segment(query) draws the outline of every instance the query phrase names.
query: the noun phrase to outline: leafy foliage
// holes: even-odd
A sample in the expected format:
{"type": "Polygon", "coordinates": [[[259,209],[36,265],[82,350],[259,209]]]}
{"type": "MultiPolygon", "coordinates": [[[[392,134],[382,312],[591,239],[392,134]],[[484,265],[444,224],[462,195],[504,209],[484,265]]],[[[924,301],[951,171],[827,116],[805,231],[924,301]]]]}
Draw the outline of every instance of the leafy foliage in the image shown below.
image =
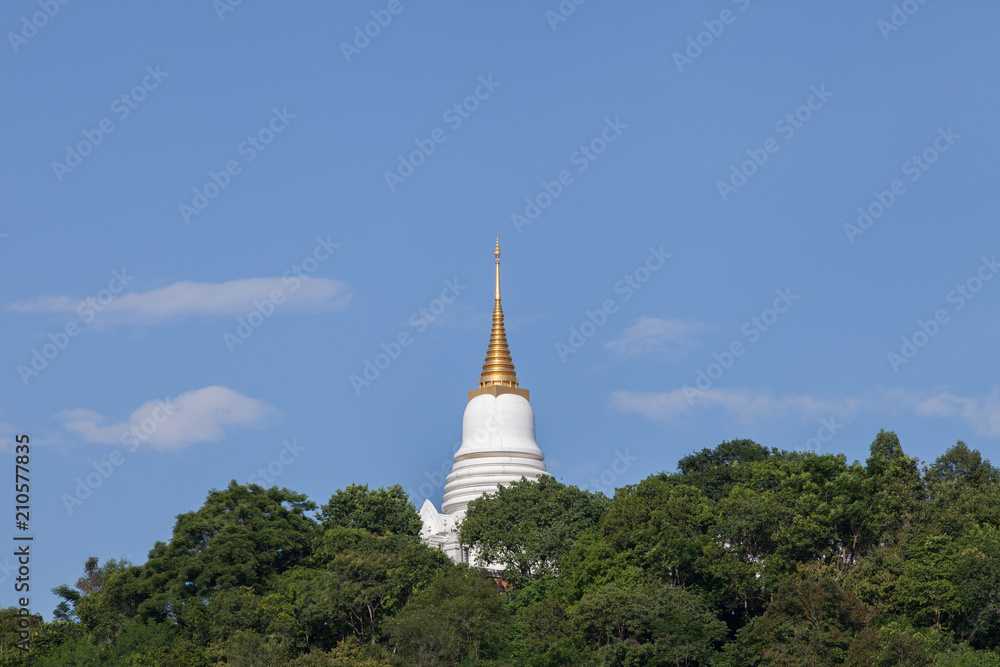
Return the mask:
{"type": "Polygon", "coordinates": [[[591,665],[701,665],[721,667],[768,665],[925,665],[929,667],[1000,667],[1000,471],[961,441],[926,467],[905,453],[895,434],[881,430],[873,440],[865,463],[848,463],[843,455],[788,452],[737,439],[681,458],[677,471],[658,473],[616,491],[613,500],[543,477],[536,483],[523,480],[471,503],[460,537],[482,561],[505,568],[501,579],[492,578],[418,542],[419,517],[400,487],[351,486],[334,493],[322,509],[292,490],[236,485],[210,492],[202,508],[178,516],[170,542],[155,544],[145,564],[89,558],[77,583],[53,589],[61,599],[50,623],[12,608],[0,610],[0,665],[33,666],[361,665],[526,665],[535,667],[591,665]],[[31,629],[31,651],[16,648],[22,623],[31,629]]]}
{"type": "Polygon", "coordinates": [[[580,534],[597,523],[609,503],[603,495],[592,494],[560,483],[550,476],[542,476],[536,483],[523,478],[507,487],[501,487],[496,494],[471,501],[460,530],[461,543],[474,549],[482,563],[504,565],[509,580],[522,583],[528,579],[556,575],[559,571],[559,562],[571,549],[580,534]]]}
{"type": "Polygon", "coordinates": [[[333,494],[328,503],[320,508],[321,525],[325,528],[357,528],[379,535],[387,534],[417,536],[423,525],[415,508],[400,484],[371,491],[367,485],[358,485],[354,484],[333,494]]]}
{"type": "Polygon", "coordinates": [[[458,567],[443,571],[433,579],[425,590],[417,592],[403,610],[387,624],[392,642],[404,664],[443,667],[468,663],[480,664],[501,655],[510,625],[509,615],[495,583],[464,567],[458,567]]]}

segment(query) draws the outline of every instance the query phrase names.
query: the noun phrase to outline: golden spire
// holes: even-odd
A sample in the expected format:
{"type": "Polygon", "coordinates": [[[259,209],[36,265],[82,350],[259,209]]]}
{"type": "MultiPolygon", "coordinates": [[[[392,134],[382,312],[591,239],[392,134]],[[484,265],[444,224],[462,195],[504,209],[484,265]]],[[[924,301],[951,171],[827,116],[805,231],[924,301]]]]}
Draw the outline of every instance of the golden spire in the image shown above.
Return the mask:
{"type": "Polygon", "coordinates": [[[469,391],[469,400],[480,394],[489,393],[496,396],[502,393],[515,393],[528,399],[528,390],[519,388],[514,366],[508,346],[505,332],[501,298],[499,267],[500,257],[499,238],[497,237],[495,253],[495,300],[492,329],[488,349],[479,382],[479,390],[469,391]]]}
{"type": "Polygon", "coordinates": [[[499,239],[498,235],[496,239],[495,260],[496,266],[495,289],[495,299],[498,303],[501,299],[500,285],[499,272],[499,259],[501,254],[499,247],[499,239]]]}

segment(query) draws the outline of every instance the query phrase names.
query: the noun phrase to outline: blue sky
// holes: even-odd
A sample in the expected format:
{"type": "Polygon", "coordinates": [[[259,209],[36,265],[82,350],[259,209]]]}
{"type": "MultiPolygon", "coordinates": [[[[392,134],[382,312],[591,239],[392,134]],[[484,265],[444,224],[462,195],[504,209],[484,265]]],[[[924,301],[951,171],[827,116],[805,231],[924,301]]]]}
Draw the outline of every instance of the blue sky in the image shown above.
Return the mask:
{"type": "MultiPolygon", "coordinates": [[[[1000,7],[990,2],[697,3],[523,2],[491,6],[402,1],[351,3],[97,3],[15,0],[0,8],[0,84],[5,92],[2,150],[0,440],[6,466],[15,466],[15,435],[31,436],[32,607],[48,616],[56,601],[47,589],[77,579],[88,555],[142,562],[155,540],[168,540],[176,515],[200,507],[208,491],[259,473],[320,503],[350,483],[404,484],[419,506],[426,494],[437,504],[460,434],[467,391],[475,387],[488,341],[494,236],[501,235],[504,306],[513,361],[535,409],[537,436],[551,473],[567,483],[608,491],[666,469],[691,451],[743,436],[777,448],[834,451],[862,461],[880,427],[897,431],[907,452],[929,462],[960,438],[995,460],[1000,434],[996,196],[1000,56],[994,32],[1000,7]]],[[[0,559],[0,603],[15,601],[10,563],[0,559]]]]}

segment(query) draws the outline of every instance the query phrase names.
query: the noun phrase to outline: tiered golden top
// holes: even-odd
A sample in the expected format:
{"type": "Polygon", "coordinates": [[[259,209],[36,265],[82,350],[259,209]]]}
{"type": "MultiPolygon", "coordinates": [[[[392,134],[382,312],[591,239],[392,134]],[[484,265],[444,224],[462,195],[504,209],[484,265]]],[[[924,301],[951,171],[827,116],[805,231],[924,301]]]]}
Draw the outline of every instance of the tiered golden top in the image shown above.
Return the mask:
{"type": "Polygon", "coordinates": [[[469,400],[478,395],[487,393],[497,396],[503,393],[513,393],[528,398],[528,390],[519,388],[514,366],[508,346],[505,332],[501,299],[499,268],[500,256],[499,241],[497,237],[495,253],[495,300],[492,329],[488,349],[479,382],[479,389],[469,392],[469,400]]]}

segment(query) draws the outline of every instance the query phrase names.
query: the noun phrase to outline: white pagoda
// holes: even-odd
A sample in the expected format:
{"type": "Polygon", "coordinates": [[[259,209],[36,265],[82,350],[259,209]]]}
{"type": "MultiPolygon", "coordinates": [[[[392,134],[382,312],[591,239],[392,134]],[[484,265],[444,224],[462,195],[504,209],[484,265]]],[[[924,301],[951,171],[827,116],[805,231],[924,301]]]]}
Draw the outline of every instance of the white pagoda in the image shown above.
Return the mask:
{"type": "Polygon", "coordinates": [[[446,481],[441,513],[428,498],[419,510],[422,521],[421,540],[430,546],[443,550],[455,562],[476,562],[475,555],[462,550],[458,537],[458,529],[471,500],[496,491],[499,485],[507,485],[524,477],[533,481],[546,473],[543,454],[535,441],[534,416],[529,400],[529,391],[519,386],[505,335],[499,276],[500,249],[498,239],[495,254],[495,301],[490,341],[477,388],[468,392],[468,404],[464,412],[462,445],[454,456],[455,463],[446,481]]]}

